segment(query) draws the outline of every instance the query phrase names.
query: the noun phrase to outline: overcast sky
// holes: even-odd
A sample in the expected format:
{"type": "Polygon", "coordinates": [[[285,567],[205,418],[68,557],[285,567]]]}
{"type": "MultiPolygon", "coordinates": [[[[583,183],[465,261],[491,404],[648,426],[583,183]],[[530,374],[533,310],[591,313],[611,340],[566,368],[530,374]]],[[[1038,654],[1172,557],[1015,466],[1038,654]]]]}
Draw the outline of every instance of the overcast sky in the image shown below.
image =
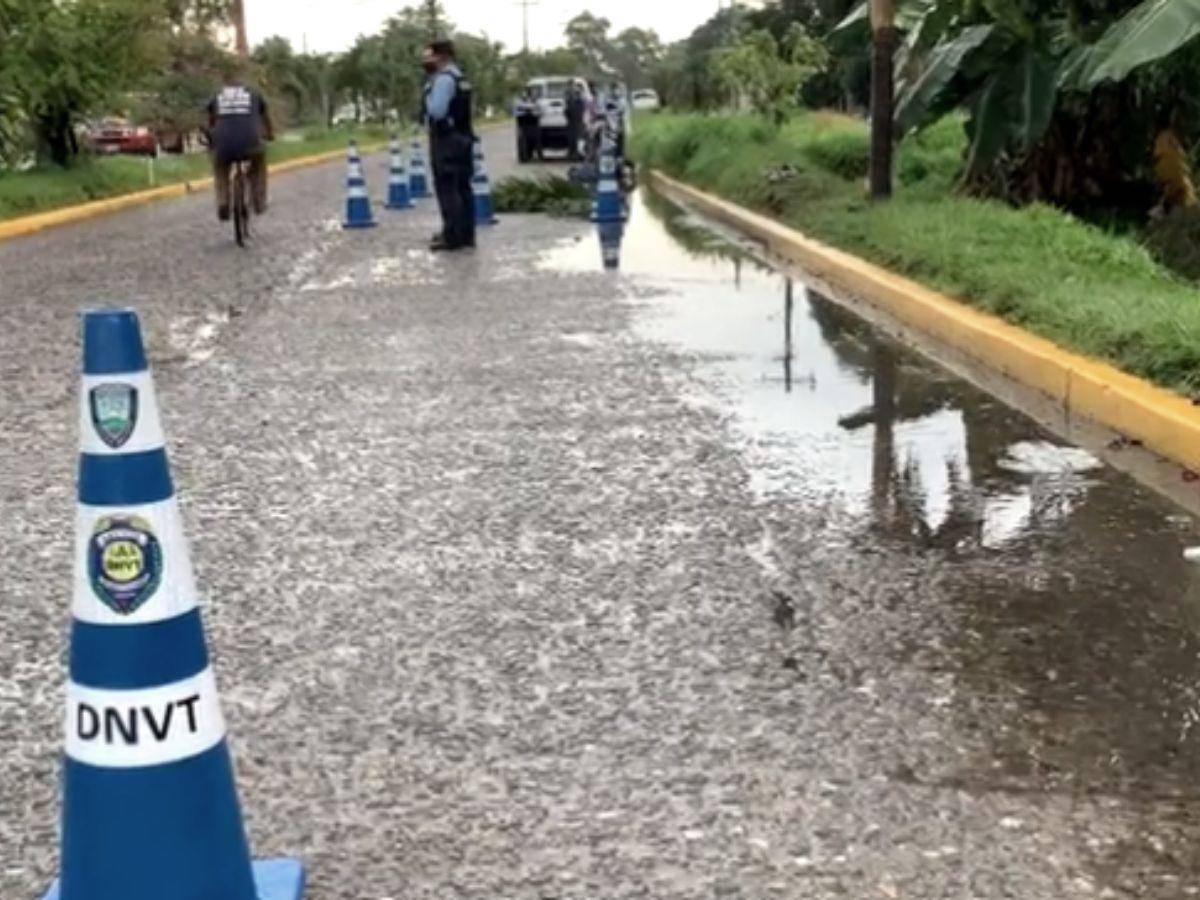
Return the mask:
{"type": "MultiPolygon", "coordinates": [[[[358,35],[374,33],[381,22],[407,4],[403,0],[244,0],[251,44],[278,33],[290,39],[298,51],[306,42],[311,51],[331,52],[346,49],[358,35]]],[[[577,0],[543,0],[529,9],[531,46],[544,49],[561,45],[564,23],[586,8],[613,21],[614,31],[633,26],[656,29],[665,41],[679,40],[712,15],[718,8],[717,0],[602,0],[590,3],[577,0]]],[[[522,12],[516,0],[443,0],[444,7],[460,30],[485,34],[504,43],[512,51],[520,50],[522,40],[522,12]]]]}

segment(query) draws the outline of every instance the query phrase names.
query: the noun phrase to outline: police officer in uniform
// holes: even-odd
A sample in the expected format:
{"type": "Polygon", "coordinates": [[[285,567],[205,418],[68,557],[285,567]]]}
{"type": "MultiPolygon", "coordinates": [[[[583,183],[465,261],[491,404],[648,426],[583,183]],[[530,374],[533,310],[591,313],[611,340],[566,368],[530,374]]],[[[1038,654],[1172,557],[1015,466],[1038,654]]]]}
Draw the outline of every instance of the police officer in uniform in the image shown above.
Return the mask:
{"type": "Polygon", "coordinates": [[[443,220],[443,230],[431,243],[433,251],[457,251],[475,246],[475,215],[472,185],[473,161],[472,87],[457,65],[454,44],[449,41],[433,41],[425,48],[422,58],[423,69],[431,76],[426,89],[425,110],[430,132],[432,167],[437,197],[443,220]]]}
{"type": "Polygon", "coordinates": [[[524,163],[530,162],[534,159],[544,160],[540,126],[541,108],[531,88],[527,88],[517,102],[515,108],[519,136],[518,153],[519,162],[524,163]]]}

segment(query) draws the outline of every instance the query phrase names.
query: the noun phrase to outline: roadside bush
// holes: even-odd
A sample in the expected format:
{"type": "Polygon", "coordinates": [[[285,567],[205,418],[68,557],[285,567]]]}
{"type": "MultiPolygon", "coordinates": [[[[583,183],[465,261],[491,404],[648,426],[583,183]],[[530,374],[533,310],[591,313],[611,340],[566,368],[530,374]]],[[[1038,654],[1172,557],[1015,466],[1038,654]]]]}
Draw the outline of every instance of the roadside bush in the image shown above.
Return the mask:
{"type": "Polygon", "coordinates": [[[513,176],[500,181],[493,187],[493,203],[497,211],[503,213],[542,213],[567,218],[587,218],[591,211],[591,196],[585,187],[566,178],[555,176],[541,176],[527,177],[513,176]]]}
{"type": "Polygon", "coordinates": [[[859,180],[867,177],[870,161],[869,135],[843,130],[837,130],[815,135],[803,144],[803,153],[810,162],[828,172],[848,180],[859,180]]]}

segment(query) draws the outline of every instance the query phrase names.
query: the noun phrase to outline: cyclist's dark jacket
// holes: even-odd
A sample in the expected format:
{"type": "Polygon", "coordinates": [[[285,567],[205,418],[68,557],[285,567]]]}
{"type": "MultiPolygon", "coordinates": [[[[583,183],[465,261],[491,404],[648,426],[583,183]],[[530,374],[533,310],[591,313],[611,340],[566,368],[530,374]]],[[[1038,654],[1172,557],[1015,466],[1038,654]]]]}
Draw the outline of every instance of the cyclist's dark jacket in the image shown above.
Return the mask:
{"type": "Polygon", "coordinates": [[[225,86],[209,103],[207,111],[217,119],[212,135],[212,147],[219,161],[230,162],[244,159],[263,152],[263,123],[268,107],[261,94],[254,90],[243,86],[225,86]]]}

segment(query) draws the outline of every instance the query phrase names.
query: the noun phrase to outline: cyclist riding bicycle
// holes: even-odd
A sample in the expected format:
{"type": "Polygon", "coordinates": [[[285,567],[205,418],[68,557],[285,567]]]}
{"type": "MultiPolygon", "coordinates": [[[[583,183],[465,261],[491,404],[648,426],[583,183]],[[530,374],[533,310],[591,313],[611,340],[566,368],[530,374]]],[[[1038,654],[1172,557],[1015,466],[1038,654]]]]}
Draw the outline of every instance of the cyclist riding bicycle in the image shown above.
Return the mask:
{"type": "Polygon", "coordinates": [[[261,215],[266,211],[268,182],[264,140],[274,141],[274,127],[265,101],[260,93],[246,86],[238,72],[230,71],[226,75],[221,89],[207,105],[210,143],[213,159],[215,189],[219,219],[226,222],[230,217],[230,174],[233,164],[248,161],[253,206],[256,214],[261,215]]]}

